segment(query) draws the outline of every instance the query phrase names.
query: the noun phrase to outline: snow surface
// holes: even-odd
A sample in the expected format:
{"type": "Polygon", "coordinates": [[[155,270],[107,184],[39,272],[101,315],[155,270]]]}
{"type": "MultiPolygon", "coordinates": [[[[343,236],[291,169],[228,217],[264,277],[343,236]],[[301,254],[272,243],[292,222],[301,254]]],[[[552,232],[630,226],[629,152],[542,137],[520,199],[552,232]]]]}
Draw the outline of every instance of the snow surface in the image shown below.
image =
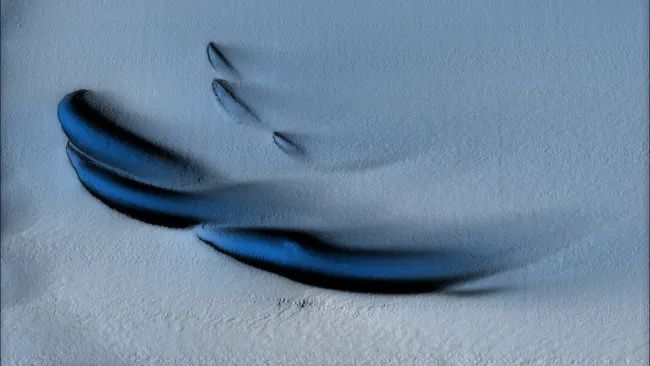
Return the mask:
{"type": "Polygon", "coordinates": [[[2,1],[2,256],[2,365],[232,364],[613,365],[640,365],[648,363],[648,1],[352,1],[78,1],[2,1]],[[137,222],[106,207],[83,190],[65,156],[65,137],[56,118],[56,105],[67,92],[86,87],[120,111],[121,125],[203,162],[214,181],[280,181],[289,209],[277,214],[261,213],[244,224],[315,229],[335,240],[366,247],[400,246],[417,248],[466,247],[497,253],[512,264],[511,270],[440,293],[399,296],[359,294],[313,288],[239,263],[201,243],[191,231],[166,229],[137,222]],[[207,61],[206,45],[214,40],[238,71],[232,83],[261,123],[234,123],[213,98],[210,82],[217,76],[207,61]],[[274,145],[270,129],[290,134],[309,152],[309,159],[292,159],[274,145]]]}

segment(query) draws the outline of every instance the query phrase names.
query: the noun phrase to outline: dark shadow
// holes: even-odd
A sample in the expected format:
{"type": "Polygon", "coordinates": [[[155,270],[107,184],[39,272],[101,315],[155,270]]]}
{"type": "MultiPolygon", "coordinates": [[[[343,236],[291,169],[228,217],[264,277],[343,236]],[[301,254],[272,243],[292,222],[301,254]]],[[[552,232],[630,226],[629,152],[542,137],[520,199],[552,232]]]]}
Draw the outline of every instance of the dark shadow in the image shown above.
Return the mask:
{"type": "Polygon", "coordinates": [[[300,283],[335,290],[360,293],[389,294],[417,294],[425,292],[438,292],[443,290],[450,285],[471,279],[471,277],[460,277],[435,280],[421,280],[401,281],[379,280],[359,280],[343,277],[331,276],[292,269],[276,264],[240,256],[224,250],[210,242],[202,240],[220,253],[226,254],[241,262],[279,275],[300,283]]]}
{"type": "Polygon", "coordinates": [[[507,269],[492,266],[494,260],[486,257],[486,253],[469,252],[454,249],[436,250],[407,250],[395,248],[387,249],[358,249],[336,245],[324,241],[313,233],[288,230],[251,229],[225,229],[220,232],[237,235],[242,233],[247,237],[253,236],[256,241],[263,241],[265,246],[275,251],[286,252],[287,258],[282,255],[278,261],[276,255],[268,257],[259,254],[255,248],[251,248],[247,255],[246,240],[240,243],[235,251],[221,241],[212,239],[203,232],[199,238],[221,252],[233,257],[239,261],[282,276],[298,282],[325,288],[356,292],[386,294],[413,294],[425,292],[439,292],[452,285],[475,279],[507,269]],[[365,262],[364,269],[352,276],[337,275],[336,267],[359,261],[365,262]],[[309,267],[307,263],[313,258],[318,258],[329,263],[329,267],[309,267]],[[308,253],[304,262],[292,262],[300,260],[303,253],[308,253]],[[376,267],[367,272],[369,263],[376,267]],[[283,244],[288,242],[292,244],[288,247],[283,244]],[[423,272],[431,275],[414,274],[423,272]],[[388,271],[396,275],[387,275],[388,271]],[[293,246],[301,247],[298,251],[293,246]]]}
{"type": "Polygon", "coordinates": [[[220,47],[214,42],[209,42],[206,48],[207,57],[209,62],[211,66],[215,72],[220,73],[224,72],[229,73],[235,78],[239,78],[239,74],[234,66],[227,56],[223,52],[220,47]]]}
{"type": "Polygon", "coordinates": [[[59,106],[59,118],[66,134],[75,147],[97,160],[105,163],[112,168],[121,170],[125,174],[134,178],[151,179],[161,186],[183,186],[200,184],[214,175],[194,159],[156,143],[124,126],[135,126],[142,128],[144,118],[138,115],[120,110],[110,98],[100,93],[82,90],[66,96],[59,106]]]}
{"type": "Polygon", "coordinates": [[[466,220],[462,223],[454,224],[395,219],[390,222],[384,222],[372,225],[333,229],[324,233],[328,241],[362,245],[369,242],[374,247],[386,248],[392,247],[447,251],[453,249],[479,256],[485,260],[481,265],[501,270],[512,270],[530,265],[571,246],[589,234],[597,226],[597,221],[588,211],[566,208],[558,208],[521,213],[516,213],[478,220],[466,220]]]}
{"type": "Polygon", "coordinates": [[[149,195],[159,202],[172,201],[182,205],[184,200],[195,198],[192,194],[154,186],[127,178],[107,169],[103,169],[100,164],[90,158],[68,143],[66,151],[79,179],[88,192],[108,206],[132,218],[148,223],[161,226],[175,228],[186,228],[198,224],[199,220],[177,214],[173,209],[165,210],[148,207],[143,203],[139,203],[137,199],[128,200],[108,194],[100,189],[102,183],[120,187],[125,191],[141,193],[143,202],[149,195]]]}
{"type": "Polygon", "coordinates": [[[467,298],[477,298],[484,297],[506,293],[515,291],[516,290],[512,287],[493,286],[495,287],[489,287],[473,289],[455,289],[451,288],[443,291],[440,293],[452,297],[467,298]]]}

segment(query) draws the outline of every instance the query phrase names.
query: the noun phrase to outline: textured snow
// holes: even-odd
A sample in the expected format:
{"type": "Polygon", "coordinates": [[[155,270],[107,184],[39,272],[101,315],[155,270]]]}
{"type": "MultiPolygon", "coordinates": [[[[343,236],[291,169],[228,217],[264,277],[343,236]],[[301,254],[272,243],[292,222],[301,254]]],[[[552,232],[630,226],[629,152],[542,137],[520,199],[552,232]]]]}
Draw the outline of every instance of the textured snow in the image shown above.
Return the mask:
{"type": "Polygon", "coordinates": [[[1,147],[2,151],[2,365],[175,364],[251,364],[594,365],[640,365],[648,363],[648,1],[422,1],[358,1],[349,3],[320,1],[2,1],[1,147]],[[66,139],[56,118],[56,106],[65,93],[87,88],[121,112],[123,126],[199,161],[210,170],[212,182],[269,181],[288,190],[277,195],[295,200],[277,214],[266,211],[245,224],[317,229],[333,239],[363,247],[463,248],[504,253],[511,270],[440,293],[401,296],[356,294],[309,287],[242,264],[211,249],[190,232],[146,225],[109,209],[82,189],[65,155],[66,139]],[[232,87],[268,129],[230,122],[215,104],[210,84],[217,76],[207,60],[206,47],[213,40],[238,72],[232,87]],[[275,146],[270,131],[286,132],[306,152],[307,159],[293,159],[275,146]]]}

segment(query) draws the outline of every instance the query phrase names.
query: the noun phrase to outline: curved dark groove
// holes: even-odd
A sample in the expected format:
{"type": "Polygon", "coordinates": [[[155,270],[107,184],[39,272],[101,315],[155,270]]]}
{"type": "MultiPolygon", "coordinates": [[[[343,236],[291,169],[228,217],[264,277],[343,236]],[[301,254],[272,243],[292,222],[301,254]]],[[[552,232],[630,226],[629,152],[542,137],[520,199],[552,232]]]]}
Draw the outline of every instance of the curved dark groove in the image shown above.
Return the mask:
{"type": "Polygon", "coordinates": [[[196,169],[190,161],[169,150],[155,144],[119,126],[90,105],[84,96],[89,92],[85,90],[78,90],[65,96],[59,104],[58,109],[58,117],[64,132],[72,144],[79,150],[114,169],[124,174],[132,175],[147,181],[154,181],[162,183],[178,181],[179,177],[196,174],[196,169]]]}
{"type": "Polygon", "coordinates": [[[302,155],[304,152],[302,148],[291,140],[288,134],[274,131],[272,135],[274,143],[284,152],[288,155],[295,157],[302,155]]]}
{"type": "Polygon", "coordinates": [[[233,88],[226,80],[220,79],[215,79],[212,83],[212,90],[217,100],[224,110],[234,117],[242,118],[249,115],[256,120],[259,120],[256,114],[251,110],[249,106],[236,95],[233,88]]]}
{"type": "Polygon", "coordinates": [[[483,271],[476,265],[479,260],[466,253],[448,251],[430,252],[410,252],[394,250],[367,250],[342,248],[326,243],[311,235],[301,232],[274,230],[239,229],[233,230],[201,227],[198,231],[198,237],[221,252],[229,255],[240,261],[283,276],[299,282],[326,288],[359,292],[386,293],[411,293],[440,290],[453,284],[487,274],[487,270],[483,271]]]}
{"type": "Polygon", "coordinates": [[[202,198],[193,194],[161,188],[134,181],[103,168],[99,164],[76,149],[72,144],[68,143],[66,151],[70,161],[84,187],[94,196],[110,207],[135,219],[156,225],[178,228],[186,228],[201,223],[201,218],[194,216],[191,209],[202,198]]]}
{"type": "Polygon", "coordinates": [[[235,70],[232,64],[225,56],[217,46],[214,42],[210,42],[207,47],[207,53],[209,62],[215,72],[222,72],[227,71],[235,74],[235,70]]]}

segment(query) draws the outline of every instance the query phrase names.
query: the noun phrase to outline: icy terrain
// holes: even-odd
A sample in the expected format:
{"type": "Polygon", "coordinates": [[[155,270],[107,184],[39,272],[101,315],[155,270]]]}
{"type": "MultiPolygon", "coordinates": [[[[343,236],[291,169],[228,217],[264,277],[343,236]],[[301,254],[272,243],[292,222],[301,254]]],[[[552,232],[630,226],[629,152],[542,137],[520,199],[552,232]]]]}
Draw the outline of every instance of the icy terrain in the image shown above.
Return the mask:
{"type": "Polygon", "coordinates": [[[318,1],[2,1],[1,27],[2,301],[2,365],[251,364],[594,365],[640,365],[648,363],[648,1],[472,1],[446,2],[360,1],[351,3],[318,1]],[[143,224],[106,207],[82,188],[65,154],[66,139],[56,115],[57,104],[69,91],[90,89],[118,115],[121,125],[199,162],[206,172],[203,183],[270,181],[278,187],[270,202],[286,202],[284,209],[252,211],[240,225],[314,230],[335,241],[362,248],[460,249],[488,253],[511,262],[507,271],[440,292],[403,296],[350,293],[307,286],[239,263],[204,244],[191,232],[143,224]],[[242,122],[215,100],[211,81],[226,76],[256,118],[242,122]],[[218,44],[234,70],[227,75],[217,75],[206,58],[207,43],[218,44]],[[297,159],[277,148],[271,131],[278,131],[303,147],[309,158],[297,159]]]}

